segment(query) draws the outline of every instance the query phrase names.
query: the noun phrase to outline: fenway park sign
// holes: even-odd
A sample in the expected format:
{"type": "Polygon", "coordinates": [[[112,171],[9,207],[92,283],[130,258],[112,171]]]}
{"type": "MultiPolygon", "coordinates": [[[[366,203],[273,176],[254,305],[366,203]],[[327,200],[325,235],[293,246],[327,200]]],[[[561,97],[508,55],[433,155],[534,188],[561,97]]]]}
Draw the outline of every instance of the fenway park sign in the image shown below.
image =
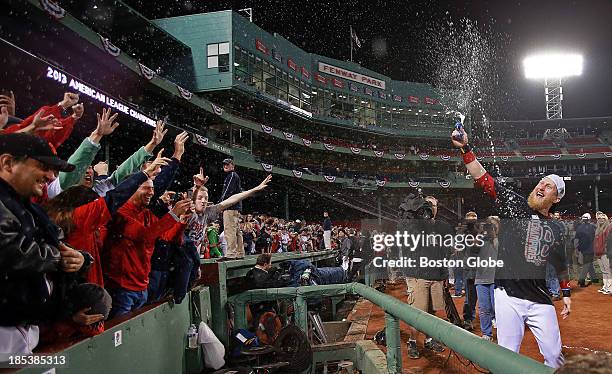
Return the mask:
{"type": "Polygon", "coordinates": [[[345,79],[379,88],[385,90],[385,81],[341,68],[334,66],[321,62],[319,62],[319,71],[328,74],[343,78],[345,79]]]}

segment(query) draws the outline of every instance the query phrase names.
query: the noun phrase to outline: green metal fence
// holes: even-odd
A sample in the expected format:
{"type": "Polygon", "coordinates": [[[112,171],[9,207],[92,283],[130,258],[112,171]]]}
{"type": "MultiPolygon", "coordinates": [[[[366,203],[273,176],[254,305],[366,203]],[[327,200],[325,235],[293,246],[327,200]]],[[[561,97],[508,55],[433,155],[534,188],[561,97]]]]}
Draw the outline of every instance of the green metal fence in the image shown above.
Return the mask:
{"type": "Polygon", "coordinates": [[[385,316],[387,347],[387,364],[389,373],[402,373],[402,360],[399,321],[404,321],[418,330],[439,341],[454,351],[481,367],[489,370],[494,373],[507,374],[523,373],[527,374],[552,373],[553,369],[528,357],[518,354],[496,344],[484,340],[446,321],[412,307],[393,297],[385,294],[365,285],[357,283],[346,284],[251,290],[228,298],[228,302],[235,308],[235,328],[246,327],[246,307],[248,303],[285,299],[295,299],[297,304],[296,311],[296,324],[305,330],[307,326],[305,304],[306,299],[316,297],[337,296],[343,294],[357,294],[379,306],[385,311],[385,316]]]}

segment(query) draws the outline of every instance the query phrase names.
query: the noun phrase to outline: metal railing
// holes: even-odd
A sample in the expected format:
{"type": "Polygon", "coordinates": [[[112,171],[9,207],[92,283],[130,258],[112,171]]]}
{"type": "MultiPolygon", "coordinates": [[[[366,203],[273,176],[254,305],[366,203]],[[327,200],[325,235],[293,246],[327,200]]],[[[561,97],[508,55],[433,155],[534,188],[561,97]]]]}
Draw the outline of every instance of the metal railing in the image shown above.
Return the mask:
{"type": "Polygon", "coordinates": [[[439,341],[454,351],[481,367],[489,370],[493,373],[508,374],[526,373],[525,374],[552,373],[553,369],[542,364],[532,359],[509,350],[494,343],[484,340],[477,336],[446,321],[408,305],[400,300],[359,283],[341,284],[317,286],[293,287],[251,290],[229,297],[228,302],[234,306],[235,328],[243,328],[247,326],[246,311],[247,304],[273,300],[290,299],[296,299],[295,316],[296,324],[307,332],[307,305],[306,300],[310,298],[330,297],[346,294],[357,294],[374,303],[385,311],[385,327],[387,346],[387,364],[389,373],[402,373],[402,363],[400,329],[399,321],[403,321],[427,335],[439,341]]]}

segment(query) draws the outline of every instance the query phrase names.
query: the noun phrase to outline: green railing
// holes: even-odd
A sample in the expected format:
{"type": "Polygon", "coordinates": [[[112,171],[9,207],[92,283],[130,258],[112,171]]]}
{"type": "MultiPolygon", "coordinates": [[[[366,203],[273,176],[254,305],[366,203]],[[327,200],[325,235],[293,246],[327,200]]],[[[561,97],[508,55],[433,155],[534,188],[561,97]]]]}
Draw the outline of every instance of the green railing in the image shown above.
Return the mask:
{"type": "Polygon", "coordinates": [[[362,284],[356,283],[332,285],[297,287],[252,290],[229,297],[228,301],[234,308],[235,328],[241,328],[246,327],[246,304],[266,301],[288,299],[295,299],[295,316],[296,324],[306,332],[307,326],[307,299],[318,297],[336,296],[344,294],[357,294],[379,306],[385,311],[385,326],[387,346],[387,364],[389,373],[402,373],[401,343],[399,321],[404,321],[418,330],[439,341],[454,351],[470,360],[475,364],[494,373],[507,374],[527,373],[532,374],[551,374],[554,370],[528,357],[519,354],[493,343],[484,340],[448,322],[410,306],[399,300],[362,284]]]}

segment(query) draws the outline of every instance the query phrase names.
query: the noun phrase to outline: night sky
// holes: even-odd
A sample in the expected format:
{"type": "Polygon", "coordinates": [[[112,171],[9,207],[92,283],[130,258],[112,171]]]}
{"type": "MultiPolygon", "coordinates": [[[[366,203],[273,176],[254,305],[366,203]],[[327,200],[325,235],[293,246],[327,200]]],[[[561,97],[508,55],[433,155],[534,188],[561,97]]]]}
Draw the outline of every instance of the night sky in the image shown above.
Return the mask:
{"type": "Polygon", "coordinates": [[[127,0],[129,4],[149,18],[158,18],[229,9],[254,7],[254,22],[268,32],[277,32],[307,51],[343,60],[349,60],[349,24],[364,42],[361,49],[355,51],[355,60],[363,66],[396,79],[437,84],[440,80],[440,50],[449,51],[439,46],[450,41],[444,33],[451,28],[461,30],[462,19],[475,27],[493,51],[494,58],[488,58],[490,72],[481,81],[488,81],[493,73],[499,82],[483,87],[481,95],[492,103],[486,115],[492,119],[541,119],[545,118],[543,84],[536,81],[528,81],[523,77],[521,61],[529,52],[548,49],[581,52],[584,56],[585,64],[582,76],[571,78],[564,84],[564,118],[612,116],[612,0],[567,1],[563,0],[511,1],[382,1],[378,0],[357,2],[335,1],[194,1],[155,2],[154,6],[148,0],[127,0]]]}

